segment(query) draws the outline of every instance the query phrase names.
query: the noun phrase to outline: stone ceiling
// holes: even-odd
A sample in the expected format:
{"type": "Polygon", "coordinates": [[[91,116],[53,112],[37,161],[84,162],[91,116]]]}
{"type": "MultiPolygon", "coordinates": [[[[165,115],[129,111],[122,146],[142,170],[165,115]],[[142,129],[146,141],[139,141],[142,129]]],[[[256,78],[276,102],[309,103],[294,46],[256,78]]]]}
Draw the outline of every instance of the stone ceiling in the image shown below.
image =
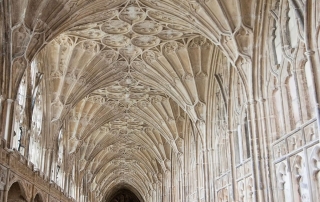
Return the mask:
{"type": "MultiPolygon", "coordinates": [[[[47,99],[50,130],[53,140],[58,134],[59,128],[64,127],[64,135],[67,139],[66,152],[69,161],[73,161],[79,156],[80,166],[79,170],[92,184],[91,188],[106,193],[118,184],[124,183],[136,188],[139,193],[143,195],[145,191],[150,190],[162,178],[159,174],[171,169],[171,159],[173,153],[180,157],[183,152],[183,140],[188,120],[195,124],[204,136],[206,128],[200,125],[206,121],[206,110],[210,72],[216,66],[225,67],[228,59],[233,64],[239,57],[251,58],[252,17],[240,18],[251,14],[254,0],[239,1],[235,0],[226,1],[218,0],[195,1],[187,0],[182,1],[132,0],[60,0],[50,0],[39,3],[32,1],[26,6],[19,0],[15,6],[35,11],[26,13],[31,16],[19,16],[25,18],[24,26],[17,24],[18,34],[14,35],[17,43],[26,44],[19,40],[19,33],[30,35],[31,42],[12,52],[17,59],[25,51],[26,58],[35,59],[39,68],[45,72],[45,85],[49,93],[47,99]],[[44,12],[45,7],[54,8],[52,13],[44,12]]],[[[19,17],[11,23],[19,22],[19,17]]]]}

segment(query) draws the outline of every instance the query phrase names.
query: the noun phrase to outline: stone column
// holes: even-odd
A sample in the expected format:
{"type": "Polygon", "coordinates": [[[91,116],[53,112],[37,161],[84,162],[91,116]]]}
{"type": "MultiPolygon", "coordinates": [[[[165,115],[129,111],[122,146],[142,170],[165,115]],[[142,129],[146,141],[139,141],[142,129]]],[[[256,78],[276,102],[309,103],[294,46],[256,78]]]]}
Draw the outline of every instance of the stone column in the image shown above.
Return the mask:
{"type": "Polygon", "coordinates": [[[253,175],[255,180],[254,184],[255,194],[255,201],[261,202],[265,201],[264,197],[263,186],[262,178],[261,163],[261,158],[260,143],[259,138],[260,140],[259,131],[257,125],[257,120],[256,115],[258,110],[257,107],[257,103],[255,100],[251,100],[248,104],[248,124],[250,129],[249,131],[251,139],[250,152],[252,156],[252,163],[253,175]]]}
{"type": "Polygon", "coordinates": [[[8,196],[8,190],[4,190],[3,193],[3,202],[7,202],[8,196]]]}
{"type": "Polygon", "coordinates": [[[68,197],[69,195],[69,188],[70,182],[69,175],[67,174],[64,175],[65,180],[64,187],[64,192],[68,197]]]}
{"type": "MultiPolygon", "coordinates": [[[[4,100],[5,102],[5,97],[4,99],[3,95],[0,95],[0,115],[2,115],[2,111],[4,100]]],[[[0,116],[0,123],[2,123],[2,116],[0,116]]]]}
{"type": "Polygon", "coordinates": [[[207,148],[207,145],[204,145],[203,152],[203,161],[204,167],[203,165],[204,169],[204,182],[205,180],[204,184],[205,188],[204,187],[205,195],[205,199],[208,201],[210,201],[210,183],[209,183],[212,179],[209,178],[210,174],[209,175],[209,171],[208,154],[209,152],[207,148]]]}
{"type": "Polygon", "coordinates": [[[262,134],[263,138],[262,143],[263,141],[264,154],[263,156],[265,160],[261,163],[264,165],[263,168],[264,175],[266,188],[264,191],[266,200],[271,202],[274,200],[272,192],[267,190],[272,190],[272,183],[271,179],[272,179],[270,171],[270,164],[269,160],[271,155],[269,151],[270,144],[270,140],[268,137],[269,132],[268,134],[266,123],[267,123],[265,110],[268,110],[268,107],[266,103],[266,99],[260,97],[258,102],[260,111],[261,127],[260,131],[262,134]]]}
{"type": "Polygon", "coordinates": [[[6,141],[7,147],[9,147],[10,149],[11,134],[13,119],[13,106],[12,104],[14,100],[10,99],[7,99],[5,103],[6,104],[5,109],[6,107],[6,114],[4,126],[5,130],[4,131],[4,138],[6,141]]]}
{"type": "Polygon", "coordinates": [[[178,164],[177,153],[175,153],[173,152],[171,156],[171,171],[172,169],[171,176],[171,201],[173,201],[178,202],[179,200],[179,168],[178,164]]]}
{"type": "Polygon", "coordinates": [[[6,184],[3,191],[3,202],[7,202],[8,197],[8,193],[9,189],[10,188],[8,184],[10,180],[9,179],[10,169],[8,169],[7,172],[6,180],[6,184]]]}
{"type": "Polygon", "coordinates": [[[312,89],[313,95],[310,95],[313,97],[315,105],[315,113],[317,120],[318,132],[319,138],[320,136],[320,114],[319,93],[320,88],[319,84],[320,82],[318,77],[319,77],[319,69],[320,68],[315,65],[320,63],[319,62],[316,57],[315,54],[315,50],[317,50],[316,44],[317,40],[313,37],[316,36],[316,25],[314,24],[318,23],[315,18],[314,10],[316,13],[315,5],[313,4],[316,4],[317,0],[312,0],[314,1],[309,0],[311,1],[307,1],[306,0],[304,14],[305,12],[304,23],[304,35],[306,47],[306,51],[305,54],[307,57],[308,63],[310,66],[306,69],[311,72],[305,72],[310,75],[312,81],[309,82],[312,84],[312,89]]]}
{"type": "Polygon", "coordinates": [[[53,166],[54,162],[54,153],[52,149],[49,149],[48,153],[48,157],[47,161],[48,165],[47,170],[48,168],[47,172],[48,171],[49,180],[55,181],[54,177],[55,173],[53,172],[55,172],[55,168],[53,167],[54,165],[53,166]]]}
{"type": "Polygon", "coordinates": [[[163,181],[163,190],[164,188],[163,195],[163,201],[166,202],[170,202],[171,200],[171,185],[170,187],[171,181],[170,183],[171,179],[171,172],[168,170],[166,170],[164,174],[163,181]]]}
{"type": "Polygon", "coordinates": [[[230,163],[231,179],[232,184],[231,185],[232,189],[232,193],[230,195],[232,199],[232,201],[236,201],[237,198],[236,193],[236,188],[235,186],[237,182],[236,181],[236,171],[235,156],[234,147],[235,149],[234,143],[235,145],[233,136],[234,132],[229,130],[228,132],[227,130],[229,140],[230,156],[230,163]]]}
{"type": "Polygon", "coordinates": [[[6,142],[6,147],[10,147],[10,136],[12,119],[13,115],[12,104],[13,100],[11,99],[12,95],[12,42],[11,19],[11,4],[10,0],[4,0],[0,2],[2,11],[0,15],[4,20],[3,25],[2,23],[4,29],[2,29],[0,34],[4,36],[3,39],[6,43],[4,45],[6,46],[1,50],[6,52],[2,56],[1,54],[3,64],[0,64],[4,71],[3,72],[5,75],[3,82],[4,90],[3,95],[5,95],[7,99],[1,102],[5,104],[0,108],[3,108],[2,114],[2,118],[4,118],[1,123],[0,127],[2,127],[2,135],[6,142]]]}

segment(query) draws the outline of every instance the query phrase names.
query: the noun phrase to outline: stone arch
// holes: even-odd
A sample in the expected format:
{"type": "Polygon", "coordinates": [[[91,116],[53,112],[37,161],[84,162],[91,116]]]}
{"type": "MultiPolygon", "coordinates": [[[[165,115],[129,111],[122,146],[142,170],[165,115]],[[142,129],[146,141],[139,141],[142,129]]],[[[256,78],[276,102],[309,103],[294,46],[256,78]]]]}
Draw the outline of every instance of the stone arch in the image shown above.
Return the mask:
{"type": "MultiPolygon", "coordinates": [[[[136,202],[143,202],[145,201],[139,192],[132,186],[128,184],[124,184],[122,185],[118,184],[118,185],[113,186],[107,193],[104,198],[103,202],[116,202],[113,199],[119,194],[121,194],[121,191],[129,191],[126,193],[130,194],[132,194],[140,201],[133,201],[136,202]]],[[[127,201],[122,201],[125,202],[127,201]]]]}
{"type": "Polygon", "coordinates": [[[34,198],[34,201],[32,202],[44,202],[45,201],[43,196],[41,195],[43,194],[37,193],[34,198]]]}
{"type": "Polygon", "coordinates": [[[320,186],[320,146],[316,146],[311,153],[309,161],[310,163],[310,168],[311,180],[314,184],[315,186],[312,187],[312,194],[314,199],[318,199],[320,196],[320,190],[319,192],[320,186]]]}
{"type": "Polygon", "coordinates": [[[8,191],[8,197],[7,202],[27,202],[27,193],[23,184],[21,181],[16,181],[10,185],[10,187],[8,191]]]}

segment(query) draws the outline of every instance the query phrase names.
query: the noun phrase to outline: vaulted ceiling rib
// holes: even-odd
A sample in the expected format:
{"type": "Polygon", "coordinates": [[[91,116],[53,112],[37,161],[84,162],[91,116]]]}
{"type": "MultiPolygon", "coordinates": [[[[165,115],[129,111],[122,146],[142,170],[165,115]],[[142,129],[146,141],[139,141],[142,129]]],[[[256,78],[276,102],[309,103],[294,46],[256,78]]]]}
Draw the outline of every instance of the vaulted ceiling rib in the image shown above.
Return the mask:
{"type": "MultiPolygon", "coordinates": [[[[217,0],[211,1],[155,1],[151,0],[93,1],[61,1],[49,0],[38,4],[30,2],[27,7],[29,11],[25,17],[25,27],[18,24],[32,39],[25,56],[31,59],[37,54],[35,61],[45,69],[47,91],[50,102],[50,112],[51,138],[57,138],[60,128],[64,130],[66,153],[80,161],[79,168],[82,176],[91,175],[92,189],[110,190],[121,181],[135,187],[141,193],[162,177],[156,175],[171,169],[170,162],[172,153],[182,153],[183,136],[185,132],[185,125],[190,119],[193,124],[206,121],[206,107],[210,72],[227,64],[226,59],[221,50],[234,62],[241,55],[249,58],[250,54],[235,47],[245,44],[251,32],[251,21],[241,22],[240,16],[252,7],[244,7],[238,0],[226,1],[217,0]],[[45,7],[53,8],[53,13],[43,12],[45,7]],[[48,44],[37,55],[45,40],[48,44]]],[[[21,50],[15,50],[15,56],[19,57],[21,50]]],[[[20,19],[13,19],[13,25],[20,19]]],[[[251,0],[246,1],[251,6],[251,0]]],[[[22,14],[16,18],[23,18],[22,14]]],[[[20,8],[19,4],[12,3],[20,8]]]]}

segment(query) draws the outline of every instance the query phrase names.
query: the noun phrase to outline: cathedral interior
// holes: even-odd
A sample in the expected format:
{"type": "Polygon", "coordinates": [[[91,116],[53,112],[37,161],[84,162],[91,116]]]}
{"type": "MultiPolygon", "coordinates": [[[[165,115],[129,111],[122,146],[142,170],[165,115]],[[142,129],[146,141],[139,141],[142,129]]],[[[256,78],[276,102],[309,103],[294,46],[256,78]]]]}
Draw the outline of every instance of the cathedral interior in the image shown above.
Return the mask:
{"type": "Polygon", "coordinates": [[[0,0],[0,202],[268,202],[320,202],[320,51],[320,0],[0,0]]]}

